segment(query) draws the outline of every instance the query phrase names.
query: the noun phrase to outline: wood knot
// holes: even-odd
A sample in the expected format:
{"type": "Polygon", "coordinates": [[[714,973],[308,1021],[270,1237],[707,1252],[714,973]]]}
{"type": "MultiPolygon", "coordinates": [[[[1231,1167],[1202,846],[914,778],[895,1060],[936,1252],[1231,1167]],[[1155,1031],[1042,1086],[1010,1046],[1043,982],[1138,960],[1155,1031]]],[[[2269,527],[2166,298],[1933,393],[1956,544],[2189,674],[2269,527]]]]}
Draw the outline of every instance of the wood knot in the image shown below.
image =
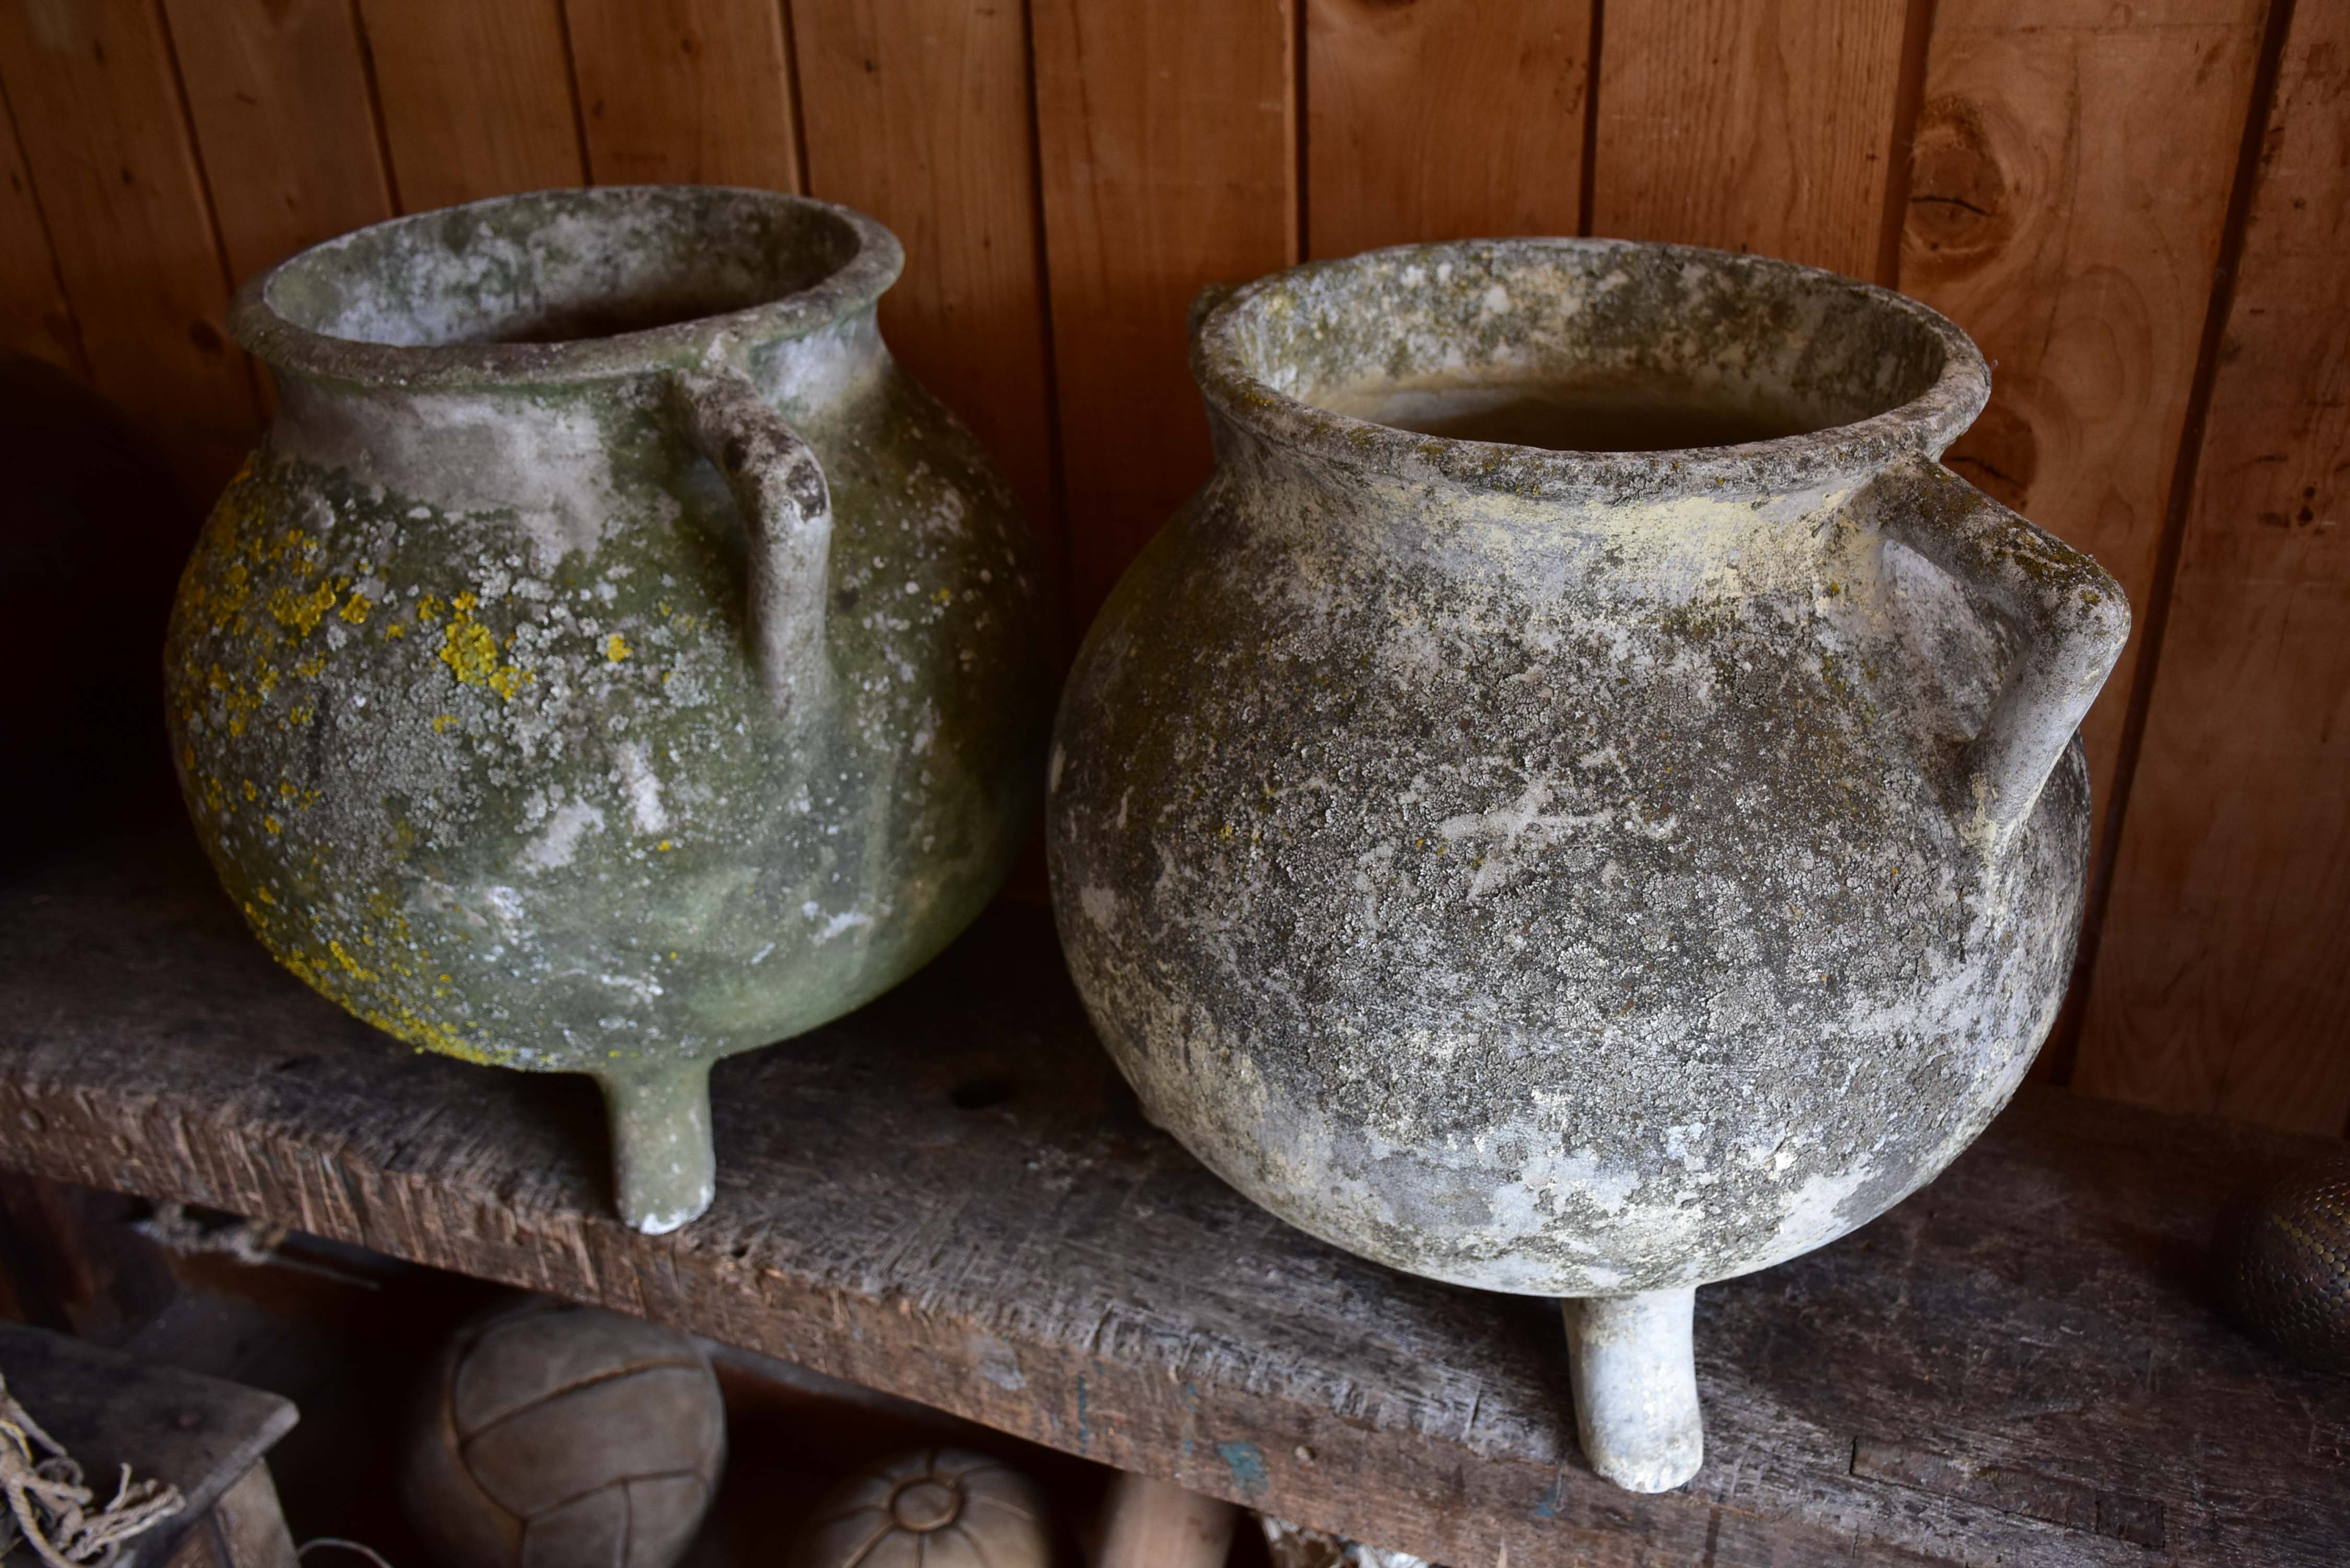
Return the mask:
{"type": "Polygon", "coordinates": [[[1995,150],[1993,132],[1982,106],[1964,98],[1945,95],[1922,105],[1912,144],[1910,192],[1903,234],[1903,266],[1927,275],[1948,277],[1971,271],[1995,255],[2012,236],[2015,223],[2010,184],[1995,150]]]}
{"type": "Polygon", "coordinates": [[[1947,464],[2002,504],[2018,512],[2026,511],[2030,490],[2037,472],[2037,437],[2030,420],[2006,400],[1995,398],[1974,425],[1954,443],[1946,460],[1947,464]]]}

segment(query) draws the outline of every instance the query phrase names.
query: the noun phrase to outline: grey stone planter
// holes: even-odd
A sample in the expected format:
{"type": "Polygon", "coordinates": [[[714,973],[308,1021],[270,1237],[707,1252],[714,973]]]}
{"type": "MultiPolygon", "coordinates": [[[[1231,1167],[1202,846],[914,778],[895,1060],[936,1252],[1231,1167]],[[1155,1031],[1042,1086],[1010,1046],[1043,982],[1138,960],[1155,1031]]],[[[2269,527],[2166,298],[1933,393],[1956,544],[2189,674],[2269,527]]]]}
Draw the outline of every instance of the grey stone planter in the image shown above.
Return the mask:
{"type": "Polygon", "coordinates": [[[1950,322],[1899,296],[1788,264],[1673,246],[1534,240],[1408,247],[1295,269],[1203,302],[1192,358],[1218,446],[1218,471],[1122,580],[1080,653],[1059,717],[1046,811],[1055,907],[1072,971],[1097,1027],[1151,1116],[1243,1192],[1307,1231],[1399,1268],[1481,1288],[1565,1297],[1581,1434],[1599,1472],[1637,1490],[1679,1485],[1702,1455],[1690,1343],[1693,1288],[1787,1259],[1859,1226],[1930,1179],[1980,1131],[2021,1080],[2063,997],[2080,911],[2090,804],[2074,729],[2125,642],[2127,606],[2103,570],[1953,477],[1935,461],[1989,395],[1982,358],[1950,322]],[[1697,450],[1559,452],[1399,427],[1513,429],[1502,393],[1565,383],[1603,389],[1585,423],[1649,398],[1744,442],[1697,450]]]}
{"type": "Polygon", "coordinates": [[[408,217],[313,248],[246,285],[233,311],[236,338],[276,373],[278,418],[209,521],[185,575],[166,654],[172,741],[189,807],[224,885],[269,950],[316,989],[406,1041],[486,1064],[593,1074],[609,1103],[620,1212],[647,1231],[674,1229],[710,1203],[714,1179],[705,1081],[712,1059],[806,1031],[877,995],[942,948],[994,892],[1027,828],[1048,714],[1051,619],[1042,565],[1003,481],[972,437],[890,360],[874,315],[902,259],[888,231],[845,208],[761,192],[659,187],[539,192],[408,217]]]}

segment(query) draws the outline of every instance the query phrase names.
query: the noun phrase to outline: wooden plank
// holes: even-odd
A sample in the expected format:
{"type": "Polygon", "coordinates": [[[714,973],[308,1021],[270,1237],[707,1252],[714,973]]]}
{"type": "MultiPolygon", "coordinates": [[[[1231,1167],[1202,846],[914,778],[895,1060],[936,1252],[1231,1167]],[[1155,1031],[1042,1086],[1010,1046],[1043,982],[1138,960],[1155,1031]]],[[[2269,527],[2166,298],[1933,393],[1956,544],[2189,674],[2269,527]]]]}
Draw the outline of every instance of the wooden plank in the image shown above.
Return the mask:
{"type": "MultiPolygon", "coordinates": [[[[225,336],[227,282],[165,32],[151,0],[93,0],[88,5],[57,3],[0,5],[0,74],[95,386],[163,448],[192,500],[210,501],[241,461],[258,429],[257,407],[248,366],[225,336]]],[[[156,549],[184,551],[183,517],[157,518],[156,549]]]]}
{"type": "Polygon", "coordinates": [[[395,210],[372,110],[357,21],[348,0],[163,0],[232,277],[239,281],[303,248],[392,215],[395,210]]]}
{"type": "MultiPolygon", "coordinates": [[[[2144,625],[2262,34],[2264,0],[2178,0],[2117,16],[2102,0],[1942,0],[1937,5],[1903,232],[1899,286],[1956,319],[1996,365],[1992,403],[1947,460],[1969,479],[2103,563],[2121,581],[2144,625]]],[[[2101,836],[2138,654],[2135,639],[2084,726],[2101,836]]]]}
{"type": "Polygon", "coordinates": [[[1779,1268],[1700,1292],[1696,1336],[1710,1462],[1687,1490],[1641,1498],[1600,1484],[1577,1457],[1556,1307],[1398,1275],[1312,1241],[1246,1203],[1145,1122],[1087,1028],[1043,912],[1002,907],[926,973],[848,1021],[717,1068],[718,1198],[708,1216],[670,1237],[641,1237],[610,1217],[600,1109],[584,1081],[495,1072],[410,1051],[347,1017],[272,966],[180,832],[56,864],[0,891],[0,1163],[229,1210],[432,1264],[610,1305],[927,1403],[1046,1444],[1344,1535],[1448,1562],[1769,1565],[2002,1562],[2111,1568],[2164,1564],[2316,1568],[2350,1538],[2350,1383],[2294,1370],[2229,1328],[2209,1306],[2200,1259],[2231,1192],[2331,1143],[2031,1091],[1941,1179],[1858,1235],[1779,1268]]]}
{"type": "Polygon", "coordinates": [[[2307,3],[2295,7],[2269,117],[2141,748],[2126,812],[2074,1080],[2085,1088],[2152,1105],[2220,1111],[2283,1127],[2340,1133],[2350,1108],[2350,322],[2340,260],[2350,244],[2350,9],[2307,3]]]}
{"type": "Polygon", "coordinates": [[[1075,608],[1082,627],[1126,565],[1211,469],[1205,420],[1188,370],[1186,316],[1192,296],[1207,283],[1244,281],[1294,263],[1299,247],[1291,0],[1200,0],[1181,7],[1134,0],[1033,0],[1032,18],[1039,159],[1075,608]]]}
{"type": "Polygon", "coordinates": [[[257,1462],[229,1490],[202,1520],[186,1531],[164,1568],[297,1568],[298,1560],[266,1462],[257,1462]]]}
{"type": "Polygon", "coordinates": [[[584,184],[587,174],[560,0],[357,0],[375,68],[383,126],[400,204],[408,212],[422,211],[519,191],[584,184]]]}
{"type": "Polygon", "coordinates": [[[882,303],[882,323],[892,350],[920,380],[970,424],[996,456],[1055,556],[1062,553],[1053,480],[1053,417],[1024,12],[1013,4],[942,6],[929,0],[793,0],[812,193],[868,212],[897,233],[907,249],[906,274],[882,303]]]}
{"type": "Polygon", "coordinates": [[[1307,248],[1315,256],[1342,256],[1385,244],[1504,235],[1575,234],[1579,225],[1592,0],[1425,0],[1399,6],[1388,0],[1306,0],[1307,248]]]}
{"type": "MultiPolygon", "coordinates": [[[[123,1549],[126,1568],[173,1562],[173,1546],[192,1530],[205,1530],[207,1512],[234,1494],[240,1511],[248,1511],[252,1493],[238,1489],[257,1469],[269,1488],[263,1456],[298,1419],[295,1406],[278,1395],[144,1361],[81,1340],[16,1324],[0,1323],[0,1365],[6,1372],[9,1393],[81,1464],[84,1475],[108,1497],[121,1465],[130,1465],[135,1480],[158,1480],[180,1487],[186,1506],[123,1549]]],[[[10,1558],[32,1561],[29,1550],[10,1558]]]]}
{"type": "Polygon", "coordinates": [[[1688,243],[1772,254],[1866,278],[1875,273],[1888,183],[1906,7],[1885,0],[1655,0],[1606,9],[1603,25],[1594,165],[1593,232],[1602,235],[1688,243]]]}
{"type": "Polygon", "coordinates": [[[77,327],[58,277],[56,257],[10,115],[0,101],[0,231],[10,238],[0,249],[0,353],[26,354],[71,372],[87,375],[77,327]]]}
{"type": "Polygon", "coordinates": [[[783,13],[777,0],[566,0],[572,55],[592,178],[598,183],[681,182],[738,185],[795,192],[801,185],[783,13]]]}

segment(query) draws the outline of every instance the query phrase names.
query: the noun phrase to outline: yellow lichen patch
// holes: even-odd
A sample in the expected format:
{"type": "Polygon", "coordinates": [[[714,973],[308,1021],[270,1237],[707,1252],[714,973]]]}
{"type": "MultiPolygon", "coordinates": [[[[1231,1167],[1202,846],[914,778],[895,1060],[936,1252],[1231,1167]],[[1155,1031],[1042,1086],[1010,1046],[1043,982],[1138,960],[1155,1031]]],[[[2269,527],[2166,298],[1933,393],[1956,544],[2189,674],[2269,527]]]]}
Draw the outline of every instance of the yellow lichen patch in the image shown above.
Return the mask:
{"type": "Polygon", "coordinates": [[[352,625],[364,624],[372,603],[364,595],[355,591],[351,593],[338,612],[340,618],[352,625]]]}
{"type": "Polygon", "coordinates": [[[250,577],[247,567],[240,562],[231,561],[220,572],[218,588],[209,591],[191,576],[189,582],[190,609],[199,612],[209,609],[211,621],[215,629],[224,628],[232,619],[239,619],[247,599],[250,577]]]}
{"type": "Polygon", "coordinates": [[[631,651],[628,644],[619,633],[608,636],[605,649],[605,654],[608,661],[617,663],[625,660],[631,651]]]}
{"type": "Polygon", "coordinates": [[[263,820],[263,824],[266,831],[272,835],[281,834],[283,824],[276,815],[265,815],[263,820]]]}
{"type": "Polygon", "coordinates": [[[387,625],[385,634],[387,639],[404,638],[406,630],[405,622],[394,621],[387,625]]]}
{"type": "Polygon", "coordinates": [[[427,622],[437,621],[446,609],[446,606],[436,596],[425,595],[419,599],[417,610],[418,619],[427,622]]]}
{"type": "Polygon", "coordinates": [[[297,594],[290,587],[280,587],[273,594],[270,603],[271,614],[280,624],[295,630],[299,635],[307,635],[314,629],[322,617],[334,606],[337,592],[330,584],[322,582],[307,594],[297,594]]]}
{"type": "Polygon", "coordinates": [[[339,941],[328,940],[328,950],[348,974],[359,981],[372,981],[379,977],[356,961],[339,941]]]}
{"type": "Polygon", "coordinates": [[[243,796],[248,803],[255,801],[258,796],[258,789],[253,780],[243,780],[242,788],[243,796]]]}
{"type": "Polygon", "coordinates": [[[457,722],[454,715],[443,713],[435,716],[431,722],[432,727],[435,733],[443,733],[457,722]]]}
{"type": "Polygon", "coordinates": [[[458,596],[451,604],[452,620],[446,628],[439,656],[461,684],[484,685],[510,701],[530,676],[517,665],[500,663],[498,645],[490,631],[473,619],[471,613],[479,601],[474,595],[468,593],[458,596]]]}
{"type": "Polygon", "coordinates": [[[440,657],[462,684],[484,684],[497,666],[497,650],[494,639],[485,628],[469,621],[458,621],[447,627],[440,657]]]}

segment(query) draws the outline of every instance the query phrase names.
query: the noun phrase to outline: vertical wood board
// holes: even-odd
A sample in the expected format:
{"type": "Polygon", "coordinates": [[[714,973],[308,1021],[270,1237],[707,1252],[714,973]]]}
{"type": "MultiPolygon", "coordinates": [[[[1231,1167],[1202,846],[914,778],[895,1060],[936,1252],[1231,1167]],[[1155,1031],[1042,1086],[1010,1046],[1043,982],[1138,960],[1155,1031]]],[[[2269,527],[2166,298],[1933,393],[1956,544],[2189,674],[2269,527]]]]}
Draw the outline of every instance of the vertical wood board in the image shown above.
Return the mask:
{"type": "Polygon", "coordinates": [[[1054,556],[1061,555],[1053,479],[1053,433],[1027,41],[1022,6],[1010,2],[944,7],[922,0],[793,0],[811,193],[865,211],[894,230],[906,248],[905,275],[884,298],[880,318],[893,354],[974,430],[1003,466],[1054,556]]]}
{"type": "Polygon", "coordinates": [[[677,182],[737,185],[797,192],[800,179],[785,38],[779,0],[566,0],[580,113],[593,179],[603,184],[677,182]]]}
{"type": "Polygon", "coordinates": [[[56,257],[10,116],[0,102],[0,233],[7,238],[0,246],[0,352],[25,354],[70,371],[87,374],[70,307],[58,279],[56,257]]]}
{"type": "Polygon", "coordinates": [[[1389,0],[1306,0],[1306,247],[1316,257],[1342,256],[1386,244],[1476,237],[1574,234],[1580,217],[1592,0],[1425,0],[1398,6],[1389,0]]]}
{"type": "MultiPolygon", "coordinates": [[[[192,500],[209,500],[234,471],[255,431],[258,410],[247,362],[227,338],[224,318],[228,292],[217,240],[161,16],[149,0],[24,0],[0,7],[0,73],[95,385],[163,449],[192,500]]],[[[187,542],[176,535],[145,543],[177,553],[187,542]]]]}
{"type": "MultiPolygon", "coordinates": [[[[2181,0],[2123,19],[2096,0],[2051,6],[2024,0],[1943,0],[1937,5],[1902,236],[1900,287],[1956,319],[1995,365],[1992,402],[1946,460],[1983,490],[2096,558],[2121,581],[2143,628],[2261,38],[2263,0],[2181,0]]],[[[2084,726],[2100,832],[2108,808],[2139,645],[2134,640],[2084,726]]]]}
{"type": "Polygon", "coordinates": [[[408,212],[424,211],[515,192],[579,185],[587,180],[564,19],[558,0],[358,0],[376,73],[384,130],[401,206],[408,212]]]}
{"type": "Polygon", "coordinates": [[[2161,1106],[2213,1110],[2290,1128],[2340,1134],[2350,1113],[2350,330],[2345,330],[2344,256],[2350,252],[2350,8],[2303,1],[2293,14],[2265,134],[2171,602],[2119,851],[2074,1080],[2085,1090],[2161,1106]]]}
{"type": "Polygon", "coordinates": [[[1285,0],[1205,0],[1181,8],[1136,0],[1035,0],[1032,16],[1042,186],[1076,614],[1082,628],[1130,558],[1207,475],[1211,464],[1204,417],[1188,370],[1186,317],[1192,296],[1208,283],[1245,281],[1294,262],[1297,251],[1293,15],[1285,0]]]}
{"type": "Polygon", "coordinates": [[[232,280],[236,283],[309,245],[391,216],[395,210],[372,109],[357,18],[348,0],[162,0],[232,280]]]}
{"type": "Polygon", "coordinates": [[[1594,166],[1593,229],[1599,235],[1686,243],[1774,255],[1866,278],[1875,272],[1887,186],[1906,8],[1888,0],[1648,0],[1607,7],[1603,21],[1594,166]]]}

